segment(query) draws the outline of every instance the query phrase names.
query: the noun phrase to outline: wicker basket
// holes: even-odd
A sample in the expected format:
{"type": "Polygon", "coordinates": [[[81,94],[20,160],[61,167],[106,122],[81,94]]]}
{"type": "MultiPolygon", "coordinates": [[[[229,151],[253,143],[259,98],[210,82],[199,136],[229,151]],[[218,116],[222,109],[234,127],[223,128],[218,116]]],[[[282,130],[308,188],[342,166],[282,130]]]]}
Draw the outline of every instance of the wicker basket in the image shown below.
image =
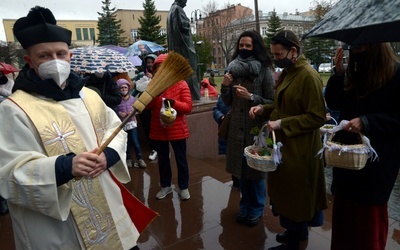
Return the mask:
{"type": "Polygon", "coordinates": [[[337,142],[333,142],[332,139],[335,133],[331,133],[326,143],[326,147],[330,149],[325,149],[324,153],[325,157],[326,165],[336,167],[354,170],[360,170],[365,167],[367,161],[369,157],[368,153],[370,149],[364,140],[362,135],[359,133],[363,143],[362,144],[346,145],[341,144],[337,142]],[[358,151],[357,153],[350,151],[358,151]],[[358,153],[363,152],[365,153],[358,153]]]}
{"type": "Polygon", "coordinates": [[[320,128],[320,134],[322,138],[325,134],[331,134],[332,129],[334,129],[338,124],[336,120],[332,117],[330,118],[334,121],[335,125],[331,124],[326,124],[321,127],[320,128]]]}
{"type": "MultiPolygon", "coordinates": [[[[259,171],[266,172],[271,172],[276,170],[277,169],[277,165],[275,165],[272,154],[273,154],[273,150],[270,148],[266,149],[269,150],[270,154],[269,156],[262,156],[256,155],[251,153],[252,150],[259,147],[256,145],[252,145],[247,147],[244,149],[244,154],[247,160],[247,164],[252,168],[259,171]]],[[[276,143],[276,139],[274,131],[272,131],[272,135],[273,143],[274,145],[276,143]]],[[[260,131],[260,133],[261,133],[265,126],[265,124],[260,131]]]]}

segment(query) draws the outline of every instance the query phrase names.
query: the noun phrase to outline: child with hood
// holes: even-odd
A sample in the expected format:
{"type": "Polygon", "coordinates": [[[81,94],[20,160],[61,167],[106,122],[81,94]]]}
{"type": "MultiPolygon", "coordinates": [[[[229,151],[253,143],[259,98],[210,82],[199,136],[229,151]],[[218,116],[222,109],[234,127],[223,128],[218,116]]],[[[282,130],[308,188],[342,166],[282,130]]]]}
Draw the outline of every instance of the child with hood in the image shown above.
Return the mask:
{"type": "MultiPolygon", "coordinates": [[[[127,154],[127,166],[132,168],[132,163],[130,153],[130,146],[133,145],[136,155],[137,162],[134,163],[134,166],[137,167],[145,168],[148,166],[142,158],[142,155],[139,140],[137,129],[137,123],[135,115],[124,127],[124,131],[128,134],[127,154]]],[[[117,107],[118,115],[122,121],[128,116],[133,109],[132,106],[135,101],[134,97],[130,95],[130,90],[131,90],[129,81],[123,78],[116,81],[122,98],[121,103],[117,107]]]]}
{"type": "Polygon", "coordinates": [[[209,79],[205,78],[201,81],[201,88],[200,92],[201,96],[205,96],[206,88],[208,91],[208,96],[218,96],[218,93],[216,89],[210,83],[209,79]]]}

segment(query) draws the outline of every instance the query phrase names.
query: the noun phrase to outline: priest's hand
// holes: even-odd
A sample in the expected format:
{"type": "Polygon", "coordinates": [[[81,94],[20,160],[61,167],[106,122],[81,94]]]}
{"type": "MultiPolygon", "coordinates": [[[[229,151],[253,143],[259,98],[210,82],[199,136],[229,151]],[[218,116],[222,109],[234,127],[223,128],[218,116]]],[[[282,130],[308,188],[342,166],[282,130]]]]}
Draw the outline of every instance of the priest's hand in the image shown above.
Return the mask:
{"type": "Polygon", "coordinates": [[[85,152],[75,156],[72,161],[72,175],[75,177],[80,177],[87,176],[96,169],[97,162],[98,162],[100,157],[94,152],[85,152]]]}
{"type": "MultiPolygon", "coordinates": [[[[96,165],[95,166],[91,172],[89,172],[89,176],[93,178],[94,178],[98,176],[102,173],[107,169],[107,161],[106,156],[103,151],[98,157],[96,161],[96,165]]],[[[100,148],[95,148],[91,153],[97,154],[96,153],[99,149],[100,148]]]]}

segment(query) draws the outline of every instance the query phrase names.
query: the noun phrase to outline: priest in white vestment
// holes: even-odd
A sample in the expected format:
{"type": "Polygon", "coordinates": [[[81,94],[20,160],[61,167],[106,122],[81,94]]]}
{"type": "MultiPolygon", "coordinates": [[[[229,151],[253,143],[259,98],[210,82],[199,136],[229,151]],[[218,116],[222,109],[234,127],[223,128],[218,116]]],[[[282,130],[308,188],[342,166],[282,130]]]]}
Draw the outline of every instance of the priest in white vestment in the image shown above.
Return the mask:
{"type": "Polygon", "coordinates": [[[133,223],[123,202],[120,189],[115,180],[125,183],[131,180],[124,161],[126,149],[126,133],[121,131],[101,154],[96,153],[101,144],[115,131],[120,122],[114,111],[107,107],[95,92],[84,87],[85,80],[70,70],[70,53],[68,47],[71,41],[71,31],[56,25],[56,20],[50,10],[38,6],[31,9],[27,16],[17,20],[13,28],[14,34],[27,52],[24,58],[27,63],[21,71],[15,82],[12,95],[0,104],[1,129],[0,134],[0,195],[7,200],[13,224],[16,249],[137,249],[138,230],[133,223]]]}

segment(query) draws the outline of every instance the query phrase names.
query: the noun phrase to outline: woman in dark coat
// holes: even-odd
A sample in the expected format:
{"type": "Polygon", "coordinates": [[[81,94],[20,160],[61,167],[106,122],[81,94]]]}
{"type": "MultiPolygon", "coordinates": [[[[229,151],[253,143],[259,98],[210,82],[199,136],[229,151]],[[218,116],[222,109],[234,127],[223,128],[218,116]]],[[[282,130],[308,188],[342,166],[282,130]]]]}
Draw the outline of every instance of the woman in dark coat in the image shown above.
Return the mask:
{"type": "Polygon", "coordinates": [[[226,158],[226,170],[234,176],[240,179],[240,187],[241,193],[240,210],[236,218],[238,223],[244,223],[248,226],[255,226],[262,219],[266,200],[266,173],[255,170],[249,167],[243,154],[244,148],[254,143],[253,137],[250,133],[252,127],[258,126],[260,129],[262,125],[262,119],[250,119],[247,114],[252,106],[273,102],[273,81],[272,61],[268,56],[261,36],[255,31],[245,31],[240,36],[238,40],[232,62],[228,66],[228,73],[224,77],[221,87],[221,96],[225,104],[233,106],[235,101],[236,103],[229,125],[227,153],[226,158]]]}
{"type": "Polygon", "coordinates": [[[305,249],[308,243],[308,226],[321,226],[323,222],[323,210],[327,208],[323,160],[316,156],[322,146],[319,129],[325,122],[325,105],[322,92],[323,83],[318,73],[310,66],[305,57],[301,54],[299,41],[293,32],[285,30],[277,33],[273,38],[270,45],[276,66],[284,68],[277,82],[274,104],[269,104],[252,108],[250,112],[251,117],[263,110],[265,115],[270,117],[267,127],[275,132],[277,141],[281,142],[282,163],[278,166],[277,170],[268,174],[267,185],[273,210],[279,217],[281,226],[288,230],[284,233],[277,235],[276,240],[285,244],[272,249],[305,249]]]}
{"type": "Polygon", "coordinates": [[[333,179],[332,190],[335,196],[333,208],[332,229],[332,249],[364,249],[385,249],[388,231],[388,218],[387,203],[399,171],[400,163],[398,156],[400,149],[400,69],[399,64],[389,44],[371,44],[353,47],[350,52],[348,69],[344,71],[342,62],[343,56],[343,49],[339,48],[336,53],[336,74],[332,75],[328,82],[325,95],[328,106],[340,111],[340,119],[350,121],[344,128],[343,137],[349,138],[358,133],[362,133],[368,137],[372,146],[378,154],[379,159],[375,161],[369,160],[362,170],[350,170],[338,168],[333,168],[333,179]]]}

